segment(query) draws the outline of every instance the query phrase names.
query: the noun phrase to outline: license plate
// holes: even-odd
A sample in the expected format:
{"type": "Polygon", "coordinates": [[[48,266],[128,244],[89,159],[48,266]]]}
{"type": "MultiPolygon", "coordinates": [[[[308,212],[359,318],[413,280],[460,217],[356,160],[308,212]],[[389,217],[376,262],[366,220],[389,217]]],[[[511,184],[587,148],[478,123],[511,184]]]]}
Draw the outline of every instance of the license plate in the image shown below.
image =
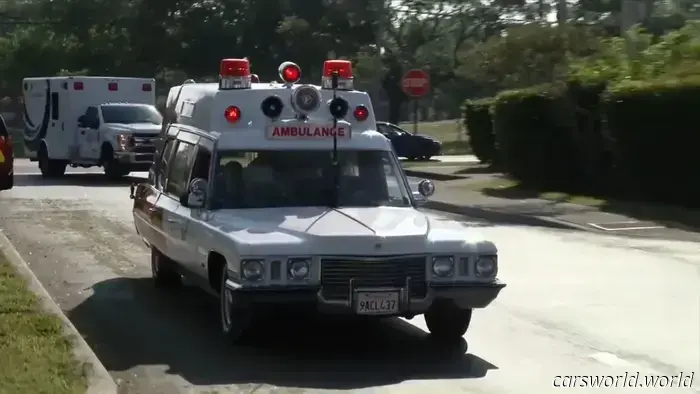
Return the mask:
{"type": "Polygon", "coordinates": [[[339,139],[349,139],[351,136],[351,127],[349,123],[345,122],[340,122],[335,127],[331,124],[312,124],[308,123],[298,124],[280,124],[268,126],[267,133],[267,137],[271,139],[329,139],[335,136],[339,139]]]}
{"type": "Polygon", "coordinates": [[[399,292],[358,292],[356,300],[356,313],[364,315],[377,315],[394,314],[399,312],[399,292]]]}

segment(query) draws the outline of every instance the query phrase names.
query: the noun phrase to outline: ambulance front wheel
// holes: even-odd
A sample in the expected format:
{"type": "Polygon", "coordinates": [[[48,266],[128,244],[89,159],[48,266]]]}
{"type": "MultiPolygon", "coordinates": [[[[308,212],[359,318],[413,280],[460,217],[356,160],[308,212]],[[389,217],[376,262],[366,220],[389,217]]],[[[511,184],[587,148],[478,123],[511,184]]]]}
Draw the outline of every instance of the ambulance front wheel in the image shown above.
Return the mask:
{"type": "Polygon", "coordinates": [[[53,160],[48,157],[48,153],[46,147],[42,145],[38,157],[39,166],[41,173],[44,178],[51,178],[60,177],[64,175],[67,167],[67,162],[63,160],[53,160]]]}

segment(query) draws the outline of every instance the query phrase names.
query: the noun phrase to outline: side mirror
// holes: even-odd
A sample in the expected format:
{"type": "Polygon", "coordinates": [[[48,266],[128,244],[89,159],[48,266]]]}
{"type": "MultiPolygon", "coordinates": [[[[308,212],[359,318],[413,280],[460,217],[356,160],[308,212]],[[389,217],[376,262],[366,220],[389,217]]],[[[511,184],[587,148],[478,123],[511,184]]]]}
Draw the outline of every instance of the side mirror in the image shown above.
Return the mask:
{"type": "Polygon", "coordinates": [[[78,119],[78,126],[81,127],[86,127],[85,124],[85,115],[81,115],[78,119]]]}
{"type": "Polygon", "coordinates": [[[424,197],[429,197],[433,195],[435,191],[435,186],[432,181],[428,180],[422,180],[418,185],[418,193],[424,197]]]}
{"type": "Polygon", "coordinates": [[[191,208],[202,208],[205,203],[207,190],[208,186],[208,182],[204,179],[200,178],[194,178],[190,183],[187,192],[182,195],[180,199],[180,202],[183,206],[191,208]]]}

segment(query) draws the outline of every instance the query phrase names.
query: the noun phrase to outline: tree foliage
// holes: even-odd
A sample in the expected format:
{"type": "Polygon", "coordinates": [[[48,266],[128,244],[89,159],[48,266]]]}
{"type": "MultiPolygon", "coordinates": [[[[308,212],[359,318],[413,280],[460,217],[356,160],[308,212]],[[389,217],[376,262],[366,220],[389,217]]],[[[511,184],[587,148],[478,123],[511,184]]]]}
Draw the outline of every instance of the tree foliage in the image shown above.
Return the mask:
{"type": "MultiPolygon", "coordinates": [[[[422,100],[425,117],[457,117],[463,99],[494,95],[497,91],[550,81],[563,77],[572,63],[578,74],[606,74],[614,65],[624,64],[627,70],[642,75],[660,73],[658,67],[646,64],[641,71],[635,69],[634,60],[619,58],[620,39],[605,36],[619,6],[609,0],[541,0],[534,2],[514,0],[284,0],[8,0],[0,3],[0,88],[3,96],[19,97],[22,77],[77,74],[156,77],[160,93],[187,78],[202,80],[215,79],[220,59],[230,57],[247,57],[263,80],[277,79],[277,66],[288,59],[302,66],[304,82],[318,82],[323,61],[330,57],[351,59],[355,65],[357,86],[370,92],[381,117],[396,122],[405,117],[408,98],[402,93],[400,80],[409,68],[422,68],[430,73],[433,87],[430,95],[422,100]],[[560,27],[552,23],[552,16],[559,17],[560,27]]],[[[676,74],[689,73],[697,52],[696,33],[687,28],[664,38],[665,45],[647,45],[634,53],[647,59],[672,56],[676,74]],[[681,45],[692,54],[677,53],[681,45]]],[[[693,12],[691,1],[680,10],[669,10],[658,0],[652,32],[662,31],[693,12]]]]}

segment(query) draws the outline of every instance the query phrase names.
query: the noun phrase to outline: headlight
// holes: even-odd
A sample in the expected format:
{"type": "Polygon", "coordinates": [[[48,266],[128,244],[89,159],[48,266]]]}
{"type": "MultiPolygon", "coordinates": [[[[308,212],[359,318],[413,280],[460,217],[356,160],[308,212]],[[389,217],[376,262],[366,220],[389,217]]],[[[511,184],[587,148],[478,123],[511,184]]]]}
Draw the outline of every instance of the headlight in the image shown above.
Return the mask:
{"type": "Polygon", "coordinates": [[[302,259],[294,259],[288,261],[288,277],[296,280],[305,279],[309,277],[310,273],[310,265],[308,260],[302,259]]]}
{"type": "Polygon", "coordinates": [[[448,277],[454,274],[454,258],[450,256],[441,256],[433,258],[433,264],[432,268],[435,275],[439,277],[448,277]]]}
{"type": "Polygon", "coordinates": [[[489,277],[495,275],[497,268],[497,260],[496,256],[481,256],[476,260],[475,267],[474,265],[476,276],[483,277],[489,277]]]}
{"type": "Polygon", "coordinates": [[[258,281],[262,279],[264,274],[264,268],[262,260],[246,260],[242,262],[242,275],[244,279],[251,281],[258,281]]]}
{"type": "Polygon", "coordinates": [[[128,135],[120,134],[121,135],[117,135],[117,140],[118,148],[121,150],[125,150],[129,148],[132,144],[131,145],[132,140],[132,136],[128,135]]]}

